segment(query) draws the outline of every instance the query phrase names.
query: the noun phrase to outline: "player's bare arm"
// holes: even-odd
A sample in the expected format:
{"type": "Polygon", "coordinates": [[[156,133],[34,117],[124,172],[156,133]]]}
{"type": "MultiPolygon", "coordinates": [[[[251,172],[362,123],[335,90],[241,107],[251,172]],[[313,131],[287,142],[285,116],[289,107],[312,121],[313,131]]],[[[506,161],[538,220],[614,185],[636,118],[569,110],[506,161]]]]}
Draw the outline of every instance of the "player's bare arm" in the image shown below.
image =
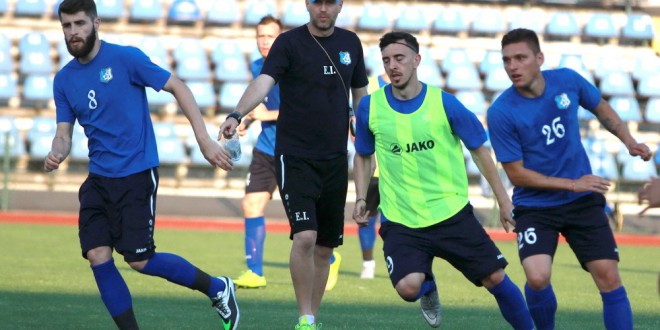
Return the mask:
{"type": "Polygon", "coordinates": [[[372,170],[373,155],[362,155],[358,153],[354,158],[354,165],[353,169],[356,192],[356,200],[352,217],[358,226],[367,226],[370,215],[366,208],[366,196],[370,178],[371,178],[372,170]]]}
{"type": "Polygon", "coordinates": [[[621,140],[628,150],[630,155],[635,156],[639,156],[646,161],[650,160],[651,156],[650,148],[645,143],[638,143],[630,133],[626,125],[611,106],[605,100],[601,99],[600,103],[593,111],[602,125],[611,133],[621,140]]]}
{"type": "Polygon", "coordinates": [[[69,155],[72,143],[73,124],[66,122],[57,123],[56,133],[52,143],[51,149],[44,161],[44,172],[50,172],[59,168],[60,163],[69,155]]]}
{"type": "Polygon", "coordinates": [[[546,176],[535,171],[524,168],[522,161],[501,163],[511,181],[515,186],[526,187],[549,190],[566,190],[578,193],[589,191],[605,194],[609,189],[611,185],[610,181],[598,176],[590,174],[586,175],[574,180],[572,179],[546,176]]]}
{"type": "Polygon", "coordinates": [[[482,145],[478,148],[474,150],[470,150],[473,159],[482,174],[488,182],[495,196],[499,206],[500,216],[500,221],[506,232],[509,232],[509,224],[515,227],[515,222],[512,216],[513,206],[508,194],[502,183],[497,171],[497,169],[488,149],[482,145]]]}

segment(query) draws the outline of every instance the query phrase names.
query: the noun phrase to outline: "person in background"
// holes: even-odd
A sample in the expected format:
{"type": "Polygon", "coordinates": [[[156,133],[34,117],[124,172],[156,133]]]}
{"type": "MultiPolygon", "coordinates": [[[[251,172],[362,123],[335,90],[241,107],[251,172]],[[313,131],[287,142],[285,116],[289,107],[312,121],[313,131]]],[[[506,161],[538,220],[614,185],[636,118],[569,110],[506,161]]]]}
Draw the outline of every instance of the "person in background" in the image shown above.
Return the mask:
{"type": "Polygon", "coordinates": [[[198,144],[204,156],[211,165],[227,170],[231,168],[230,156],[207,133],[201,113],[189,88],[179,79],[155,64],[139,49],[101,41],[98,36],[100,21],[94,0],[65,0],[59,5],[58,14],[68,51],[74,57],[54,77],[54,92],[57,126],[51,149],[44,161],[44,171],[49,172],[57,169],[70,153],[74,122],[79,121],[89,141],[89,175],[79,189],[79,236],[83,257],[89,261],[103,303],[119,329],[139,329],[133,310],[131,294],[126,283],[114,263],[113,250],[121,254],[130,267],[143,274],[160,277],[179,285],[198,291],[207,296],[221,318],[223,329],[237,329],[240,317],[232,280],[226,276],[212,277],[180,256],[171,253],[157,252],[154,237],[159,158],[145,90],[147,87],[172,93],[192,126],[198,144]]]}
{"type": "Polygon", "coordinates": [[[374,152],[381,173],[379,182],[381,223],[379,233],[383,240],[383,250],[392,285],[403,300],[411,302],[420,301],[422,315],[430,326],[439,327],[441,323],[441,305],[432,268],[434,257],[444,258],[476,286],[483,286],[494,296],[505,319],[515,329],[533,329],[533,323],[521,292],[503,270],[509,264],[476,218],[468,198],[468,183],[461,142],[469,149],[475,162],[490,184],[500,207],[500,220],[507,233],[510,224],[515,225],[511,217],[512,204],[502,184],[489,151],[484,145],[487,139],[485,130],[475,115],[471,112],[452,95],[418,80],[417,69],[421,60],[418,43],[415,37],[406,32],[390,32],[382,36],[379,44],[386,73],[390,77],[391,83],[360,100],[357,115],[356,153],[354,165],[354,176],[357,198],[352,217],[359,226],[365,226],[370,216],[366,209],[365,199],[371,174],[374,152]]]}
{"type": "Polygon", "coordinates": [[[638,200],[640,204],[644,201],[648,201],[648,204],[643,210],[639,212],[639,216],[642,216],[647,211],[652,208],[656,208],[660,207],[660,178],[653,178],[641,188],[638,193],[638,200]]]}
{"type": "Polygon", "coordinates": [[[344,215],[348,185],[348,168],[347,137],[352,109],[366,93],[367,78],[361,41],[356,33],[334,26],[343,5],[342,0],[307,0],[305,4],[310,18],[308,23],[280,34],[275,41],[265,61],[260,75],[251,82],[239,101],[235,111],[230,113],[220,128],[220,135],[231,136],[242,118],[260,104],[276,83],[280,86],[281,100],[275,146],[276,174],[279,191],[291,228],[292,245],[289,266],[298,308],[298,321],[295,329],[316,329],[316,320],[327,283],[331,257],[334,249],[343,243],[344,215]]]}
{"type": "Polygon", "coordinates": [[[509,31],[501,40],[503,65],[513,85],[504,91],[491,106],[486,115],[492,146],[507,175],[514,186],[513,199],[519,255],[527,280],[525,287],[526,300],[537,329],[554,329],[557,302],[551,283],[551,270],[560,232],[565,237],[583,269],[589,272],[602,298],[604,326],[608,329],[633,329],[632,309],[618,269],[619,254],[612,230],[604,210],[605,194],[611,185],[609,181],[592,173],[588,157],[582,143],[577,113],[580,106],[594,113],[601,125],[622,141],[631,155],[649,161],[651,154],[648,146],[638,142],[632,137],[625,124],[602,96],[597,88],[571,69],[540,70],[545,60],[535,31],[520,28],[509,31]]]}

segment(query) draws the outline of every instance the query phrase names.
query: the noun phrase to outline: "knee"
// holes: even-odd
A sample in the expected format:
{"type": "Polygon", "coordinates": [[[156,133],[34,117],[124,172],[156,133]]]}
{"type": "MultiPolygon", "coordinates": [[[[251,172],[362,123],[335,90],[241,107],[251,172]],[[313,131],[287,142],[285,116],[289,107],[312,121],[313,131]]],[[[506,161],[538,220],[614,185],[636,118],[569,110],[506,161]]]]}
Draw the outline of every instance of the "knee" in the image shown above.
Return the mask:
{"type": "Polygon", "coordinates": [[[112,259],[112,248],[105,246],[97,247],[87,251],[86,256],[91,265],[98,265],[106,262],[112,259]]]}
{"type": "Polygon", "coordinates": [[[502,282],[504,278],[505,274],[506,275],[503,269],[498,269],[496,271],[481,279],[481,283],[485,288],[490,289],[496,286],[502,282]]]}
{"type": "Polygon", "coordinates": [[[139,272],[141,272],[144,268],[146,266],[147,260],[143,260],[145,261],[139,261],[127,262],[128,265],[133,269],[139,272]]]}
{"type": "Polygon", "coordinates": [[[532,274],[528,274],[527,277],[527,285],[534,290],[538,291],[546,288],[550,283],[550,276],[549,274],[541,273],[534,273],[532,274]]]}
{"type": "Polygon", "coordinates": [[[409,302],[413,302],[417,300],[419,293],[420,288],[408,285],[396,285],[396,290],[400,297],[404,300],[409,302]]]}

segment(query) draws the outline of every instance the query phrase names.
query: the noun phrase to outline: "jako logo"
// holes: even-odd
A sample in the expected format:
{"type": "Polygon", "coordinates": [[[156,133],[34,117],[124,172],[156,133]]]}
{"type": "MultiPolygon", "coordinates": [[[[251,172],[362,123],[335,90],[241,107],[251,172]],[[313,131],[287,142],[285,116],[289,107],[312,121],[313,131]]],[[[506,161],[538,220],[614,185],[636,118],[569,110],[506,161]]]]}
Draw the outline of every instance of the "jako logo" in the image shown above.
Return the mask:
{"type": "MultiPolygon", "coordinates": [[[[405,145],[405,152],[410,153],[418,151],[429,150],[435,148],[435,143],[432,139],[427,141],[423,141],[410,143],[405,145]]],[[[398,144],[395,143],[391,145],[390,150],[395,154],[399,155],[404,151],[402,147],[398,144]]]]}

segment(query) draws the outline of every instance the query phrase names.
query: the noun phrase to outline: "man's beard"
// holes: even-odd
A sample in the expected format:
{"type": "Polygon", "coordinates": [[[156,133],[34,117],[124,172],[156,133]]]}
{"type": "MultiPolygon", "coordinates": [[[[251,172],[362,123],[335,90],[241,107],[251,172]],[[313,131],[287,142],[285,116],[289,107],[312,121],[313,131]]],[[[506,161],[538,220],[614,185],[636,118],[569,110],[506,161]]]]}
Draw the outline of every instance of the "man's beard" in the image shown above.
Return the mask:
{"type": "Polygon", "coordinates": [[[69,41],[66,42],[67,50],[73,57],[78,58],[83,58],[88,56],[91,52],[94,46],[96,39],[96,30],[94,27],[90,33],[85,39],[81,49],[75,50],[71,48],[69,41]]]}

